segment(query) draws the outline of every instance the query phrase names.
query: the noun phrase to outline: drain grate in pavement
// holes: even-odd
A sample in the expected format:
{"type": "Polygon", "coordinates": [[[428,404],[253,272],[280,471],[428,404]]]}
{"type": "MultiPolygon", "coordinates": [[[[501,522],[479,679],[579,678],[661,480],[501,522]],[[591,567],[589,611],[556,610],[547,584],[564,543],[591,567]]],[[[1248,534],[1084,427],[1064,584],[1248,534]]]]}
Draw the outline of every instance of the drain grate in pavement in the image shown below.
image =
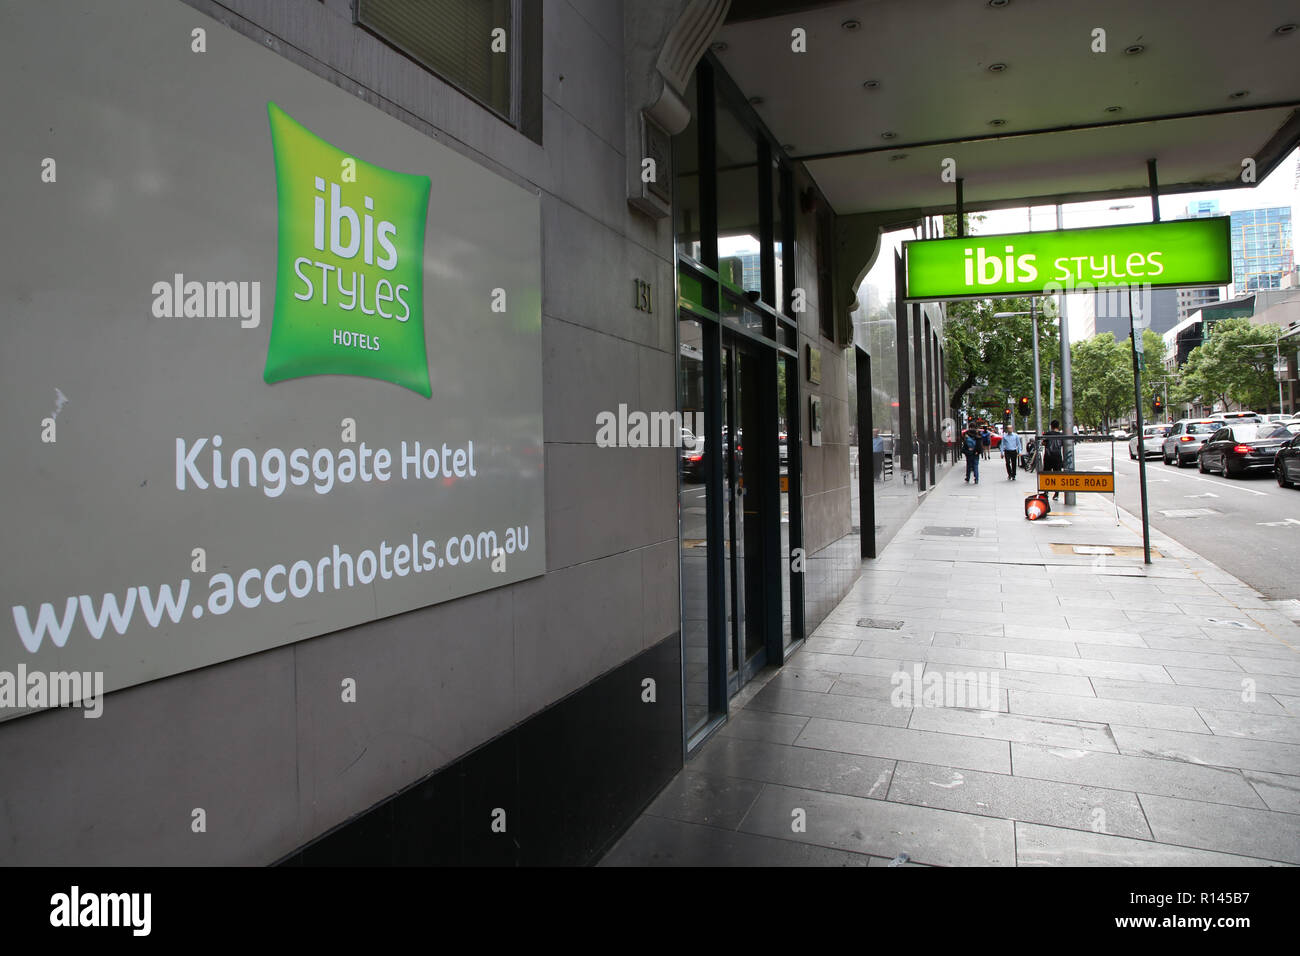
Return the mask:
{"type": "Polygon", "coordinates": [[[947,526],[927,526],[922,529],[922,535],[941,536],[950,536],[975,537],[977,528],[971,527],[947,526]]]}
{"type": "Polygon", "coordinates": [[[904,622],[900,620],[891,620],[865,618],[857,620],[857,627],[894,630],[898,630],[903,626],[904,622]]]}
{"type": "Polygon", "coordinates": [[[1170,518],[1199,517],[1216,515],[1222,513],[1214,509],[1208,508],[1194,508],[1192,509],[1183,509],[1161,510],[1160,513],[1164,516],[1170,518]]]}

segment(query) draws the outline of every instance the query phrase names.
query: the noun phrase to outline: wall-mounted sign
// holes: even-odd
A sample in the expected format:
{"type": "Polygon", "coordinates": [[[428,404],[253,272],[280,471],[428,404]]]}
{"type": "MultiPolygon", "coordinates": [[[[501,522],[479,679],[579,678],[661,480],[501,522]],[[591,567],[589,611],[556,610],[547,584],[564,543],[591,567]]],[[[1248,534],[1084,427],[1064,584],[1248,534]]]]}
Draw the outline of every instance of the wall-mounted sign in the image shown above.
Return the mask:
{"type": "Polygon", "coordinates": [[[25,143],[23,156],[56,158],[57,181],[40,182],[40,162],[13,153],[0,189],[7,228],[0,242],[5,348],[0,351],[0,496],[6,503],[7,554],[0,579],[0,672],[102,672],[106,692],[534,577],[545,572],[541,349],[540,198],[185,4],[162,0],[70,1],[7,8],[0,72],[44,79],[4,105],[6,141],[25,143]],[[207,28],[206,53],[191,51],[191,30],[207,28]]]}
{"type": "Polygon", "coordinates": [[[810,430],[810,445],[815,446],[822,446],[823,414],[823,405],[821,396],[811,395],[809,399],[810,403],[810,430]]]}
{"type": "Polygon", "coordinates": [[[821,350],[816,348],[809,343],[806,347],[807,362],[806,360],[808,382],[812,384],[821,384],[821,350]]]}
{"type": "Polygon", "coordinates": [[[648,313],[653,313],[652,294],[651,284],[641,279],[634,279],[634,309],[648,313]]]}
{"type": "Polygon", "coordinates": [[[906,263],[906,299],[926,300],[1023,294],[1053,294],[1071,290],[1131,285],[1159,287],[1224,286],[1232,280],[1229,217],[1218,217],[1142,224],[1014,234],[911,241],[903,243],[906,263]]]}

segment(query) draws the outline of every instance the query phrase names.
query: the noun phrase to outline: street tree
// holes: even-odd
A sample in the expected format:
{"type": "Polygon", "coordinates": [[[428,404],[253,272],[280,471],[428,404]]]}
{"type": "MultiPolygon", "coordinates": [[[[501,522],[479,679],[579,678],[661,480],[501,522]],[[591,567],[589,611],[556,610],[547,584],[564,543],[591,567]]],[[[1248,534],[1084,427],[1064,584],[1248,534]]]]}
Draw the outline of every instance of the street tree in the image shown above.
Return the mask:
{"type": "Polygon", "coordinates": [[[1112,333],[1107,332],[1092,338],[1072,343],[1071,354],[1074,406],[1076,419],[1108,431],[1113,421],[1124,415],[1133,405],[1133,378],[1129,345],[1117,342],[1112,333]]]}
{"type": "Polygon", "coordinates": [[[1181,386],[1178,390],[1179,399],[1209,406],[1221,404],[1224,410],[1243,409],[1267,409],[1277,392],[1273,372],[1275,353],[1274,345],[1280,333],[1278,325],[1253,325],[1247,318],[1233,318],[1215,323],[1206,341],[1191,352],[1183,371],[1181,386]]]}

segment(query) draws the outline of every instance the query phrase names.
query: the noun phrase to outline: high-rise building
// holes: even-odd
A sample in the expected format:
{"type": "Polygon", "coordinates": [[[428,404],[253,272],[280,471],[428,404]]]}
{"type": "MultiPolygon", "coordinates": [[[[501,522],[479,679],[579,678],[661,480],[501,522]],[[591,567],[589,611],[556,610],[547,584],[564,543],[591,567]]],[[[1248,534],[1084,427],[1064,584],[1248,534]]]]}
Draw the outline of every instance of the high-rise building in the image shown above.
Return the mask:
{"type": "Polygon", "coordinates": [[[1292,239],[1291,207],[1283,206],[1269,208],[1235,211],[1231,213],[1231,232],[1234,292],[1239,295],[1263,289],[1279,288],[1283,276],[1292,270],[1294,259],[1292,239]]]}
{"type": "MultiPolygon", "coordinates": [[[[1112,333],[1117,341],[1128,340],[1130,330],[1128,291],[1119,289],[1101,289],[1083,297],[1090,301],[1091,308],[1087,310],[1093,316],[1093,334],[1112,333]]],[[[1163,334],[1180,322],[1180,289],[1145,289],[1138,287],[1133,290],[1138,317],[1144,316],[1149,320],[1148,327],[1157,333],[1163,334]]],[[[1217,292],[1216,290],[1195,290],[1217,292]]]]}
{"type": "Polygon", "coordinates": [[[1191,289],[1177,289],[1177,303],[1178,321],[1182,321],[1204,306],[1220,301],[1222,297],[1220,288],[1191,288],[1191,289]]]}

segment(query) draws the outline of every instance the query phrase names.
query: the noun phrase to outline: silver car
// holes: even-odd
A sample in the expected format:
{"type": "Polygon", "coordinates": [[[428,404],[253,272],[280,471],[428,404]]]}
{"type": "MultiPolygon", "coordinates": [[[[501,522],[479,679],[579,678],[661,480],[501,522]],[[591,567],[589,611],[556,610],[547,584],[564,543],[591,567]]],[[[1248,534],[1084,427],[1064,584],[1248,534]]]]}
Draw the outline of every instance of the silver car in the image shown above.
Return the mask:
{"type": "Polygon", "coordinates": [[[1195,464],[1200,450],[1210,436],[1224,425],[1221,421],[1209,417],[1182,419],[1176,422],[1164,439],[1162,449],[1162,459],[1166,465],[1176,464],[1180,468],[1195,464]]]}
{"type": "Polygon", "coordinates": [[[1129,439],[1129,454],[1131,459],[1136,460],[1141,447],[1141,454],[1146,458],[1162,457],[1163,451],[1163,440],[1169,433],[1173,426],[1165,424],[1144,425],[1141,437],[1135,435],[1129,439]]]}

